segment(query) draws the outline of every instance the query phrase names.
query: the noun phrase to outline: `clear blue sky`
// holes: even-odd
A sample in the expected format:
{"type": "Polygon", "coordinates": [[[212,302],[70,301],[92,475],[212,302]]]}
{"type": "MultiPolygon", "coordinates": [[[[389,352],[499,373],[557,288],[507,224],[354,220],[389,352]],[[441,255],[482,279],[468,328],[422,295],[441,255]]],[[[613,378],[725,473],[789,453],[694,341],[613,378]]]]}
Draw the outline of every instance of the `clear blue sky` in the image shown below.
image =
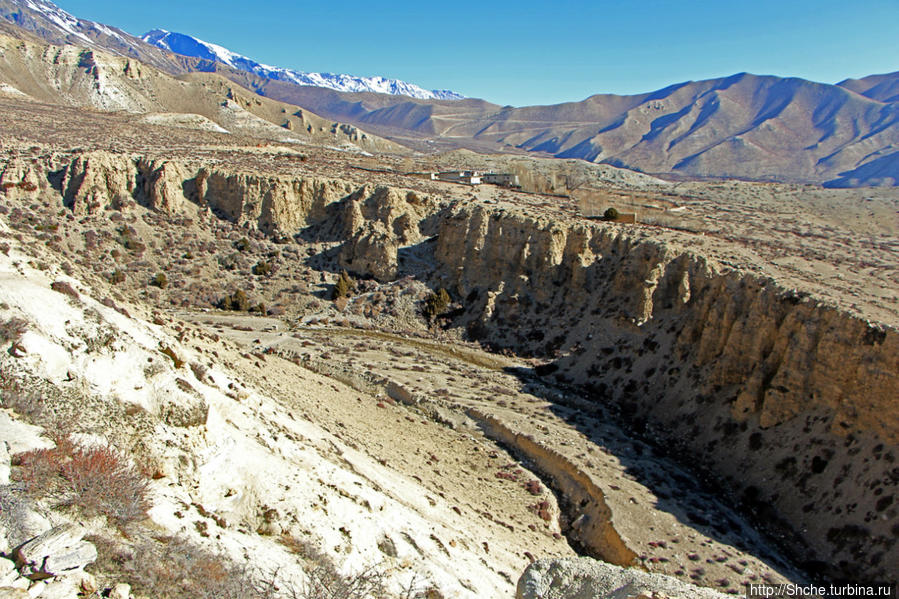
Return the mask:
{"type": "Polygon", "coordinates": [[[430,88],[446,88],[501,104],[524,105],[576,101],[596,93],[628,94],[649,91],[677,82],[723,76],[739,72],[795,76],[832,84],[845,78],[899,70],[899,0],[759,0],[749,1],[633,0],[578,2],[460,0],[448,3],[367,0],[300,2],[280,0],[219,0],[132,2],[117,0],[57,0],[62,8],[80,17],[114,25],[138,36],[155,27],[185,33],[219,44],[264,63],[302,70],[388,76],[430,88]]]}

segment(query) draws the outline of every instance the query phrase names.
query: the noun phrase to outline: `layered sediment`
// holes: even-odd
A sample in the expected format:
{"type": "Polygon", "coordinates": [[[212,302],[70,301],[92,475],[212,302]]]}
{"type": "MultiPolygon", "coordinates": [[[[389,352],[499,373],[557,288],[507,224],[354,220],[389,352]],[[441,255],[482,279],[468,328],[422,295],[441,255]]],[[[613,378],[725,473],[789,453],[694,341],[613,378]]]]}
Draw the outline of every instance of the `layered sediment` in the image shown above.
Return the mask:
{"type": "Polygon", "coordinates": [[[673,244],[636,240],[620,228],[588,224],[565,225],[519,213],[493,211],[480,207],[461,207],[441,226],[436,253],[446,285],[467,304],[470,332],[499,346],[553,359],[541,370],[591,390],[596,401],[614,405],[635,427],[724,484],[722,491],[740,501],[789,544],[806,567],[834,577],[885,576],[899,560],[896,544],[899,529],[894,493],[899,474],[895,461],[899,427],[894,400],[899,396],[899,333],[894,329],[869,322],[770,281],[722,267],[673,244]]]}

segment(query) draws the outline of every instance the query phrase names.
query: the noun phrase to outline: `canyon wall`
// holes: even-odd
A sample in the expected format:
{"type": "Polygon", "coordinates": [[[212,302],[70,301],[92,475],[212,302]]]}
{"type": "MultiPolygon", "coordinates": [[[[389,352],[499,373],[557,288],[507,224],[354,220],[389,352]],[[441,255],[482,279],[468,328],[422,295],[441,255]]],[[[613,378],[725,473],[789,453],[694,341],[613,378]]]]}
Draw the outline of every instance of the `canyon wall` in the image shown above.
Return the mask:
{"type": "Polygon", "coordinates": [[[612,224],[552,221],[515,211],[417,197],[414,191],[354,184],[334,179],[261,175],[175,162],[96,152],[39,164],[12,161],[0,170],[0,183],[17,195],[55,190],[76,215],[134,202],[171,214],[200,209],[273,235],[295,235],[343,244],[337,255],[338,266],[385,281],[399,275],[398,249],[433,239],[434,287],[445,287],[466,308],[452,323],[493,346],[548,360],[537,372],[586,389],[593,401],[615,408],[641,434],[695,468],[747,510],[807,568],[835,578],[894,578],[899,560],[899,505],[896,501],[899,433],[899,332],[859,318],[766,279],[722,267],[672,242],[658,242],[612,224]]]}
{"type": "Polygon", "coordinates": [[[866,321],[755,276],[722,269],[680,247],[635,238],[625,229],[590,223],[568,226],[518,213],[462,206],[442,222],[436,249],[443,284],[466,304],[469,332],[496,345],[553,360],[540,370],[588,389],[595,401],[615,406],[636,429],[710,476],[723,492],[742,503],[777,538],[781,538],[805,567],[832,577],[894,577],[898,556],[899,521],[896,502],[899,380],[899,332],[866,321]]]}

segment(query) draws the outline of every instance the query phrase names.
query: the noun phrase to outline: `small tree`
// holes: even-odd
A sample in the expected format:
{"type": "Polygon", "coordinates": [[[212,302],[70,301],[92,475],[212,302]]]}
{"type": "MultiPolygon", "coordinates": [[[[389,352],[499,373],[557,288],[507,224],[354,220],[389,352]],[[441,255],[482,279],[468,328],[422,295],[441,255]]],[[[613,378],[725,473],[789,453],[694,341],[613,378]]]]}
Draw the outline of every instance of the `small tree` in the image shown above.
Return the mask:
{"type": "Polygon", "coordinates": [[[428,321],[431,322],[440,314],[444,312],[451,302],[451,299],[448,293],[444,288],[440,288],[437,292],[429,295],[425,300],[423,312],[428,321]]]}
{"type": "Polygon", "coordinates": [[[349,297],[353,291],[354,283],[352,279],[345,269],[339,276],[338,280],[335,285],[332,299],[336,300],[342,297],[349,297]]]}
{"type": "Polygon", "coordinates": [[[233,294],[223,297],[219,303],[219,307],[224,310],[243,311],[247,311],[249,308],[249,301],[244,290],[236,290],[233,294]]]}
{"type": "Polygon", "coordinates": [[[616,221],[619,217],[619,212],[614,207],[610,207],[605,211],[603,215],[603,219],[607,221],[616,221]]]}

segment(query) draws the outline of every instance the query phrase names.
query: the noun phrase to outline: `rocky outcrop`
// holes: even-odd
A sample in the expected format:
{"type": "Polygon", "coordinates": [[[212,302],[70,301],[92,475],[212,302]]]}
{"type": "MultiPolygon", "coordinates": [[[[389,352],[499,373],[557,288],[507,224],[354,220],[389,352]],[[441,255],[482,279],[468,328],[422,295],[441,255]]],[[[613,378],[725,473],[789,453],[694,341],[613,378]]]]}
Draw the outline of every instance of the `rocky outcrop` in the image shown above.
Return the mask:
{"type": "Polygon", "coordinates": [[[397,273],[399,244],[397,238],[388,231],[382,223],[372,222],[361,228],[354,235],[343,247],[339,256],[339,262],[342,267],[350,271],[372,277],[379,281],[384,282],[396,279],[397,273]]]}
{"type": "Polygon", "coordinates": [[[899,396],[899,332],[864,320],[758,277],[723,269],[688,251],[603,225],[577,224],[568,226],[527,215],[464,206],[442,222],[436,249],[442,284],[466,301],[467,315],[459,320],[474,336],[523,353],[551,358],[559,380],[586,386],[598,401],[616,406],[635,427],[725,483],[724,489],[790,545],[805,567],[836,577],[895,575],[899,518],[894,496],[899,425],[894,399],[899,396]]]}
{"type": "MultiPolygon", "coordinates": [[[[133,201],[172,216],[185,212],[191,206],[207,207],[217,214],[239,225],[275,235],[293,235],[310,226],[320,226],[317,237],[330,240],[347,240],[340,259],[357,274],[388,280],[396,276],[397,248],[422,240],[421,221],[434,212],[436,204],[431,198],[420,199],[414,192],[384,187],[355,186],[345,181],[312,177],[265,175],[223,169],[200,167],[174,161],[124,155],[99,151],[75,155],[63,170],[61,189],[65,203],[77,214],[90,214],[108,208],[121,209],[133,201]]],[[[46,174],[33,175],[34,167],[18,162],[7,165],[0,181],[16,181],[10,188],[35,178],[37,186],[49,187],[46,174]]]]}
{"type": "Polygon", "coordinates": [[[62,182],[62,190],[64,199],[76,215],[92,214],[109,206],[121,205],[128,202],[138,193],[138,176],[140,172],[134,159],[124,155],[101,152],[94,152],[75,156],[70,165],[66,168],[62,182]]]}
{"type": "Polygon", "coordinates": [[[731,596],[706,588],[698,587],[668,576],[643,572],[635,569],[628,569],[588,558],[540,559],[529,566],[518,581],[515,599],[723,599],[731,596]]]}
{"type": "Polygon", "coordinates": [[[371,190],[367,187],[362,188],[348,198],[344,207],[343,226],[344,234],[348,239],[339,256],[340,265],[345,269],[364,276],[370,276],[381,282],[396,279],[398,272],[398,252],[400,248],[423,240],[422,222],[438,208],[437,203],[429,198],[420,198],[415,192],[381,186],[371,190]]]}
{"type": "Polygon", "coordinates": [[[45,579],[72,573],[95,561],[97,557],[97,550],[93,544],[82,540],[86,530],[74,525],[60,525],[25,543],[14,551],[14,556],[17,567],[22,575],[33,580],[45,579]]]}
{"type": "Polygon", "coordinates": [[[345,197],[355,189],[344,181],[313,178],[299,178],[257,175],[253,174],[203,169],[196,175],[195,184],[197,201],[205,205],[234,222],[252,227],[268,233],[280,232],[288,235],[328,217],[327,207],[345,197]]]}
{"type": "Polygon", "coordinates": [[[28,160],[20,159],[13,159],[7,163],[0,173],[0,193],[11,199],[31,197],[43,187],[46,187],[46,174],[40,164],[36,164],[28,160]]]}

